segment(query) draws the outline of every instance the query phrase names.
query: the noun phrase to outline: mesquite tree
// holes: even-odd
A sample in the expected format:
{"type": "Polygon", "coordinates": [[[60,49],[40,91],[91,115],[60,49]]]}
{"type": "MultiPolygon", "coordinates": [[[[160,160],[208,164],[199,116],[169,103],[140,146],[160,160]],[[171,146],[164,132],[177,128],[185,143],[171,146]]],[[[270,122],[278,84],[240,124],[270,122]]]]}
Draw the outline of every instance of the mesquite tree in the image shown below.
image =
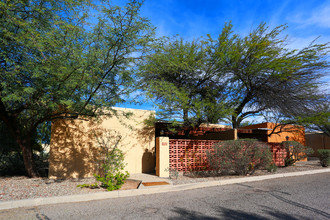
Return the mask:
{"type": "Polygon", "coordinates": [[[156,43],[154,52],[146,57],[143,63],[140,67],[140,75],[141,79],[140,88],[145,91],[149,98],[154,98],[159,109],[158,113],[158,117],[163,117],[169,119],[177,119],[182,120],[186,126],[197,126],[203,122],[217,123],[219,118],[222,118],[230,109],[225,106],[227,96],[224,91],[226,81],[218,67],[214,65],[214,60],[212,60],[212,52],[207,43],[201,40],[185,41],[181,38],[175,38],[156,43]]]}
{"type": "Polygon", "coordinates": [[[81,115],[94,115],[101,112],[100,107],[112,106],[116,103],[123,101],[124,95],[128,93],[133,76],[131,71],[135,59],[142,55],[153,35],[153,29],[148,20],[139,15],[140,1],[132,0],[122,7],[115,6],[106,1],[101,1],[101,6],[93,5],[88,1],[80,1],[66,0],[62,1],[50,0],[18,0],[16,1],[0,1],[0,119],[6,126],[21,149],[27,175],[31,177],[37,176],[33,161],[31,143],[39,124],[59,118],[74,117],[81,115]]]}
{"type": "Polygon", "coordinates": [[[286,26],[279,26],[271,29],[264,22],[244,37],[233,33],[232,24],[226,24],[221,33],[217,39],[209,39],[213,45],[214,55],[218,66],[221,66],[224,73],[230,80],[228,86],[230,97],[234,110],[231,115],[231,120],[233,128],[239,127],[241,122],[246,118],[266,111],[275,113],[281,113],[284,117],[293,118],[308,114],[309,111],[323,102],[323,97],[318,90],[320,80],[329,70],[329,62],[325,59],[329,51],[329,44],[317,44],[312,41],[310,45],[299,50],[291,49],[287,46],[289,40],[284,36],[282,36],[286,26]]]}

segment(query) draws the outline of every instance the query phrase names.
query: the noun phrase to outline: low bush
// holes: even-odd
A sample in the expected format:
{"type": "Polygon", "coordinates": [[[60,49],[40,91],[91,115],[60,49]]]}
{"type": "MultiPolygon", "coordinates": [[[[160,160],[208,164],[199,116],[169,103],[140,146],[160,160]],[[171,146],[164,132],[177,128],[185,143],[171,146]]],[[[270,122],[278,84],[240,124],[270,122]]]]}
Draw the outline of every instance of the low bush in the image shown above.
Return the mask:
{"type": "Polygon", "coordinates": [[[269,164],[271,165],[266,166],[266,170],[269,172],[276,172],[277,170],[277,165],[274,163],[269,164]]]}
{"type": "Polygon", "coordinates": [[[129,177],[129,172],[123,172],[126,164],[124,162],[124,154],[118,147],[121,139],[121,135],[113,139],[110,133],[103,138],[97,138],[98,143],[100,148],[100,158],[97,162],[97,167],[98,173],[94,174],[97,181],[101,182],[101,187],[105,188],[109,191],[119,189],[123,185],[125,180],[129,177]]]}
{"type": "Polygon", "coordinates": [[[115,148],[115,149],[111,150],[106,156],[105,162],[102,164],[103,172],[100,174],[95,174],[96,180],[101,182],[101,187],[105,188],[109,191],[115,190],[120,188],[124,183],[125,180],[129,177],[129,173],[126,171],[127,172],[122,172],[125,166],[124,161],[124,156],[123,152],[119,149],[115,148]]]}
{"type": "MultiPolygon", "coordinates": [[[[7,152],[0,154],[0,176],[15,176],[26,175],[26,173],[22,155],[20,152],[12,151],[14,152],[7,152]]],[[[40,152],[36,153],[35,151],[33,154],[33,158],[37,172],[42,177],[47,177],[48,175],[48,165],[49,167],[48,158],[48,153],[40,152]]]]}
{"type": "Polygon", "coordinates": [[[318,151],[320,162],[322,166],[322,167],[326,167],[330,165],[330,150],[328,149],[319,149],[318,151]]]}
{"type": "Polygon", "coordinates": [[[224,174],[233,173],[241,175],[245,175],[249,173],[253,173],[256,169],[268,166],[272,161],[272,157],[269,146],[266,144],[255,140],[249,139],[242,139],[240,140],[233,140],[220,142],[214,145],[213,146],[213,150],[207,152],[207,159],[210,166],[212,168],[219,174],[224,174]]]}
{"type": "Polygon", "coordinates": [[[8,176],[25,175],[25,169],[22,155],[18,152],[8,152],[0,154],[0,176],[8,176]]]}
{"type": "Polygon", "coordinates": [[[92,184],[81,184],[76,186],[82,188],[87,188],[94,189],[99,188],[99,186],[97,182],[96,182],[92,184]]]}
{"type": "Polygon", "coordinates": [[[164,170],[169,172],[169,178],[172,179],[177,179],[179,175],[179,172],[177,168],[168,168],[164,170]]]}
{"type": "Polygon", "coordinates": [[[296,141],[283,141],[282,144],[288,153],[288,156],[285,161],[285,166],[289,166],[294,164],[298,161],[305,158],[308,155],[313,153],[314,152],[312,148],[305,146],[302,144],[296,141]]]}

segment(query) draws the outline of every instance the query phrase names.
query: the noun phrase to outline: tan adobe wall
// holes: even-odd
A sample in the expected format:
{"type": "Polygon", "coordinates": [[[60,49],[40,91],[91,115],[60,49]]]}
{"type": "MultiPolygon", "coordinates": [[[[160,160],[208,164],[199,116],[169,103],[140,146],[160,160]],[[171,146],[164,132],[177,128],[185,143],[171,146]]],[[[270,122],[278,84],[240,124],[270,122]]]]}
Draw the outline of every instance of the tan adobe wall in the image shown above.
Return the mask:
{"type": "Polygon", "coordinates": [[[119,108],[113,108],[117,110],[117,116],[103,116],[98,119],[55,120],[52,124],[51,133],[50,155],[49,162],[49,178],[74,178],[91,177],[95,172],[95,162],[98,157],[99,148],[97,145],[97,139],[100,141],[106,141],[109,145],[113,146],[120,136],[119,148],[124,152],[127,165],[125,169],[130,173],[152,172],[155,168],[155,131],[153,126],[149,126],[144,123],[145,120],[155,115],[154,111],[119,108]],[[122,115],[127,113],[131,114],[128,118],[122,115]]]}

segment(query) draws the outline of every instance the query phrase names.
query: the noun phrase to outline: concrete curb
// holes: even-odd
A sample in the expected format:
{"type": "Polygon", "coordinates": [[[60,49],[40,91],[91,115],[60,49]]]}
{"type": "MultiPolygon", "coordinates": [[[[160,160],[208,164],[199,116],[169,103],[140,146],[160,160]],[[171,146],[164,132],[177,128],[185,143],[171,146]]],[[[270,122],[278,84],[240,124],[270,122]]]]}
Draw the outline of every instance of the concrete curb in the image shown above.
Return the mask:
{"type": "Polygon", "coordinates": [[[306,175],[323,173],[330,172],[330,168],[323,169],[305,171],[279,174],[265,175],[263,176],[245,177],[221,180],[204,182],[195,183],[178,185],[170,185],[148,188],[137,189],[129,190],[123,190],[108,192],[102,192],[87,194],[64,196],[41,198],[22,200],[4,202],[0,202],[0,210],[12,209],[16,208],[55,204],[62,203],[84,202],[89,201],[116,198],[135,196],[169,192],[173,192],[187,190],[224,185],[241,183],[259,181],[272,179],[277,178],[300,176],[306,175]]]}

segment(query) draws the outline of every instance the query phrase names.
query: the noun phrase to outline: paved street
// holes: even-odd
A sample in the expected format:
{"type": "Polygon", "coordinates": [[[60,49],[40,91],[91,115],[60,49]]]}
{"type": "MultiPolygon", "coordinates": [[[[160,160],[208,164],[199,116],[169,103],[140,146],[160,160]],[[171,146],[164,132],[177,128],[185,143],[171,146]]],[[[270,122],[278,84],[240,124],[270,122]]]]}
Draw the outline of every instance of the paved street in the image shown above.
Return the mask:
{"type": "Polygon", "coordinates": [[[282,178],[264,181],[213,187],[177,192],[156,194],[88,202],[64,204],[51,205],[36,207],[16,209],[0,211],[0,219],[116,219],[330,219],[330,173],[317,174],[295,177],[282,178]]]}

